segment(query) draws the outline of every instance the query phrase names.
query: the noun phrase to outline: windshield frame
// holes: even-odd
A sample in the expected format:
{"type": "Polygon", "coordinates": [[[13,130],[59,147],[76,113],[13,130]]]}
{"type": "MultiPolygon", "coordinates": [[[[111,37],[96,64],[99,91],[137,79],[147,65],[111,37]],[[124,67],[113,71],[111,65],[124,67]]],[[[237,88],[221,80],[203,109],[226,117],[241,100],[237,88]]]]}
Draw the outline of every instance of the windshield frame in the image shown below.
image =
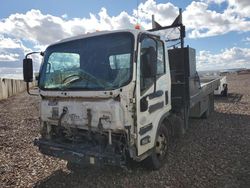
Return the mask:
{"type": "MultiPolygon", "coordinates": [[[[40,73],[38,82],[38,86],[40,90],[49,91],[105,91],[114,90],[118,89],[127,85],[132,81],[134,65],[135,49],[136,44],[135,43],[135,34],[129,31],[120,31],[122,32],[108,33],[86,37],[84,37],[77,39],[60,42],[49,46],[45,51],[43,61],[40,68],[40,73]],[[49,56],[54,52],[55,52],[55,48],[64,44],[67,44],[72,43],[79,40],[83,40],[84,42],[84,39],[93,38],[103,37],[109,35],[120,35],[124,34],[130,37],[131,41],[131,47],[130,66],[130,71],[129,69],[130,74],[128,80],[121,85],[119,86],[115,86],[112,88],[85,88],[81,87],[67,88],[60,89],[59,87],[55,88],[45,88],[43,79],[45,79],[46,70],[47,70],[49,56]]],[[[80,51],[79,49],[79,53],[80,55],[80,51]]]]}

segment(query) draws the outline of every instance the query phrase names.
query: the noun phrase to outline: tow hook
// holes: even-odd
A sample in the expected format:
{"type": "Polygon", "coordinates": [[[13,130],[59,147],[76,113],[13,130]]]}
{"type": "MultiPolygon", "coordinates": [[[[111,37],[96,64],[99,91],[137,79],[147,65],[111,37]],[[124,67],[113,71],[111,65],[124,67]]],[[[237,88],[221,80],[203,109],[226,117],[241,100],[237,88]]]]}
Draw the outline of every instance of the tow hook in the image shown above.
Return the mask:
{"type": "Polygon", "coordinates": [[[63,111],[59,118],[58,125],[58,131],[59,135],[62,135],[62,129],[63,131],[62,124],[62,120],[64,116],[68,113],[68,108],[67,107],[63,107],[63,111]]]}
{"type": "Polygon", "coordinates": [[[87,125],[88,127],[88,131],[89,139],[91,139],[91,126],[92,116],[91,109],[87,109],[87,117],[88,121],[87,125]]]}

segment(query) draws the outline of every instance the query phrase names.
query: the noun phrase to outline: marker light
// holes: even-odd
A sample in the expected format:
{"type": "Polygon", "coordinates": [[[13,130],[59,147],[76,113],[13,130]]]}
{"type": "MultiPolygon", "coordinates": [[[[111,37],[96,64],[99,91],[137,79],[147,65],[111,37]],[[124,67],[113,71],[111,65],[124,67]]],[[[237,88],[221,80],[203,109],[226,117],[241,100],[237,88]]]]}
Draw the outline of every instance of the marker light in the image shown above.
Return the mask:
{"type": "Polygon", "coordinates": [[[139,24],[136,24],[135,27],[135,29],[140,30],[140,28],[141,28],[139,24]]]}

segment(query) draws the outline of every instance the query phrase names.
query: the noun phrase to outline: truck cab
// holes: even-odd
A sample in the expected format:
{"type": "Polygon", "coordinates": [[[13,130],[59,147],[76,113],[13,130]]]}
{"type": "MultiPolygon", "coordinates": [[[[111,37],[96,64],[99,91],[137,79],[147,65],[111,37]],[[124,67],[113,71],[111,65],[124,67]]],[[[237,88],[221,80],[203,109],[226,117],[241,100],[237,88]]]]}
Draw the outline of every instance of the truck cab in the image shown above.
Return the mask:
{"type": "Polygon", "coordinates": [[[97,32],[63,40],[51,45],[45,50],[42,64],[40,69],[38,85],[41,98],[40,109],[41,131],[41,137],[34,142],[42,153],[64,159],[76,164],[86,163],[97,164],[108,164],[122,166],[126,164],[126,159],[131,158],[140,162],[154,153],[154,157],[163,158],[166,153],[168,142],[167,134],[159,134],[159,128],[170,114],[171,106],[171,85],[168,56],[164,42],[159,36],[137,30],[120,30],[109,32],[97,32]]]}

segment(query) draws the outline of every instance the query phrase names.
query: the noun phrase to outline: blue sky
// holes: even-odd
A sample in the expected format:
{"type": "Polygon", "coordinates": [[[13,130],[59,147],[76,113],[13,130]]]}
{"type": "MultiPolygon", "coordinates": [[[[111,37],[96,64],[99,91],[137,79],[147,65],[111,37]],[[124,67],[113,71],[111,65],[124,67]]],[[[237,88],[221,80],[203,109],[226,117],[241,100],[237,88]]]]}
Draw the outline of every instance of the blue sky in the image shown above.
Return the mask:
{"type": "MultiPolygon", "coordinates": [[[[21,73],[22,61],[24,54],[32,50],[44,50],[46,46],[60,39],[97,30],[111,30],[127,28],[133,28],[137,20],[137,0],[87,0],[83,1],[77,0],[72,1],[64,0],[37,0],[33,1],[27,0],[7,0],[9,1],[0,0],[1,5],[0,10],[0,75],[3,74],[21,73]]],[[[143,28],[148,29],[150,25],[151,14],[155,14],[156,19],[160,24],[165,25],[170,24],[178,13],[178,8],[183,8],[183,21],[187,29],[187,36],[184,44],[189,45],[197,50],[197,66],[199,70],[205,70],[235,68],[250,68],[250,0],[200,0],[194,1],[172,0],[168,1],[162,0],[138,0],[139,9],[139,21],[143,28]]],[[[36,70],[39,66],[39,60],[37,59],[36,68],[36,70]]]]}

